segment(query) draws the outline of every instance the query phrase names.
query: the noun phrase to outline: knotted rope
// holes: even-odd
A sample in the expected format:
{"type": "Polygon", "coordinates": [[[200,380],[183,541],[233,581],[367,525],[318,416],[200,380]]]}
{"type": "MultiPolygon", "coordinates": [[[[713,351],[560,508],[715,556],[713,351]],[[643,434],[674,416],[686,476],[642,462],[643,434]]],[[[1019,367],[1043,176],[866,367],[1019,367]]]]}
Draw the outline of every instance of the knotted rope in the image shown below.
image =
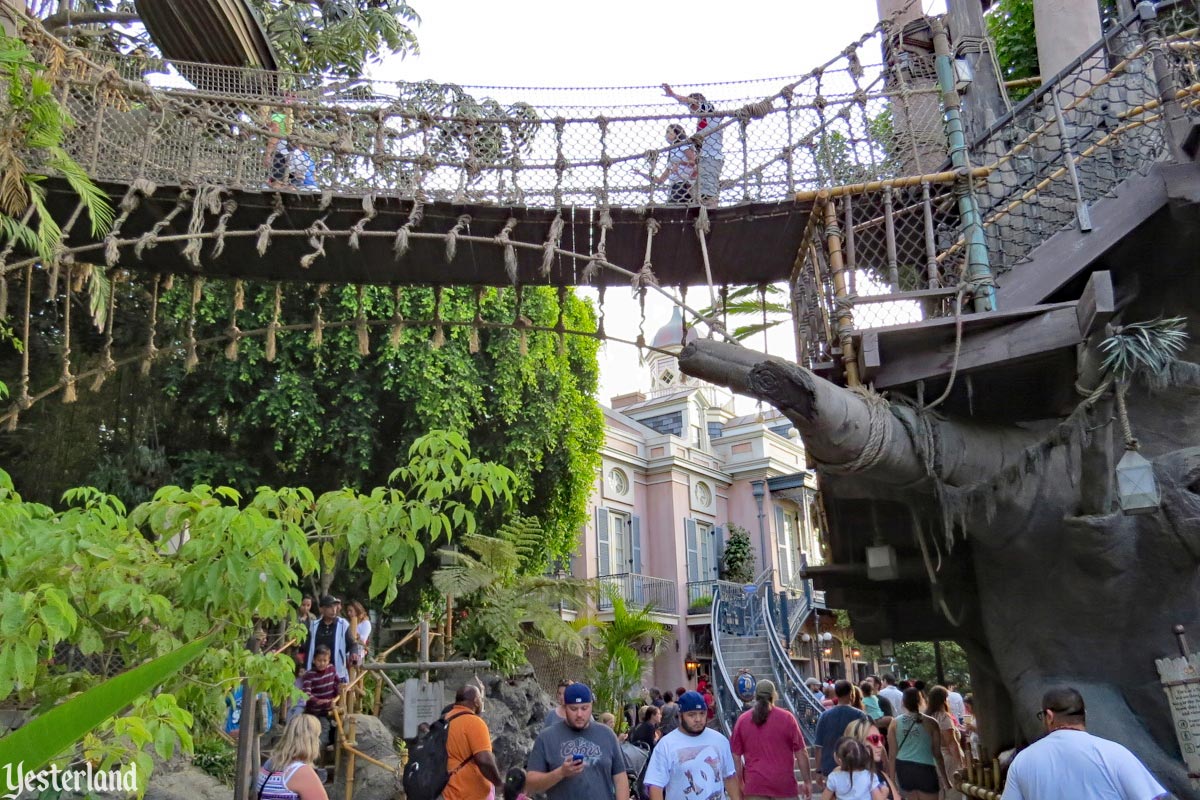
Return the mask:
{"type": "Polygon", "coordinates": [[[63,392],[62,403],[67,404],[76,402],[75,378],[71,370],[71,314],[73,287],[72,282],[68,276],[64,298],[63,327],[63,346],[61,382],[63,386],[63,392]]]}
{"type": "Polygon", "coordinates": [[[465,230],[469,230],[469,226],[472,219],[470,215],[464,214],[459,216],[455,224],[446,236],[446,246],[445,255],[447,263],[452,262],[456,255],[457,249],[458,235],[465,230]]]}
{"type": "Polygon", "coordinates": [[[543,247],[543,255],[540,274],[544,277],[549,277],[557,249],[560,243],[564,226],[561,211],[557,211],[550,227],[546,241],[543,247]]]}
{"type": "Polygon", "coordinates": [[[157,356],[158,352],[155,342],[155,337],[159,298],[159,276],[153,275],[152,282],[151,303],[148,324],[147,344],[144,357],[140,365],[141,375],[149,375],[154,360],[157,356]]]}
{"type": "Polygon", "coordinates": [[[586,284],[591,282],[599,272],[602,264],[607,262],[606,239],[608,233],[614,226],[610,206],[604,205],[601,210],[599,222],[599,236],[596,249],[580,276],[580,282],[586,284]]]}
{"type": "Polygon", "coordinates": [[[512,242],[511,233],[519,223],[515,217],[509,217],[499,234],[495,237],[495,241],[503,247],[503,257],[505,269],[510,282],[515,285],[519,284],[518,263],[515,248],[512,242]]]}
{"type": "Polygon", "coordinates": [[[868,412],[868,427],[867,440],[858,454],[851,460],[842,464],[823,464],[823,468],[838,474],[848,474],[862,472],[870,469],[878,464],[890,447],[892,414],[890,403],[882,396],[863,386],[848,388],[863,400],[868,412]]]}
{"type": "Polygon", "coordinates": [[[282,282],[276,282],[274,286],[274,292],[272,316],[268,325],[264,348],[266,361],[271,362],[275,360],[277,353],[277,333],[280,323],[282,292],[282,282]]]}
{"type": "Polygon", "coordinates": [[[367,320],[365,314],[365,304],[364,297],[365,287],[360,284],[357,288],[357,299],[355,325],[355,330],[359,355],[364,357],[370,354],[370,345],[367,324],[367,320]]]}
{"type": "Polygon", "coordinates": [[[150,231],[143,234],[138,240],[134,249],[136,257],[140,260],[145,250],[152,249],[157,246],[160,233],[172,223],[174,219],[190,205],[191,197],[191,192],[185,188],[180,192],[174,208],[160,220],[153,225],[150,231]]]}
{"type": "Polygon", "coordinates": [[[139,195],[148,197],[154,194],[157,188],[156,184],[144,178],[138,178],[131,183],[119,204],[121,212],[115,220],[108,234],[105,238],[105,258],[108,266],[114,266],[119,258],[118,236],[122,227],[140,203],[139,195]]]}
{"type": "Polygon", "coordinates": [[[634,291],[650,286],[659,287],[658,281],[653,272],[651,256],[654,236],[661,230],[661,224],[651,216],[647,221],[647,240],[644,261],[641,268],[633,277],[631,282],[634,291]]]}
{"type": "Polygon", "coordinates": [[[323,343],[323,337],[324,323],[323,319],[321,301],[328,289],[328,284],[319,284],[314,302],[314,311],[312,327],[311,346],[315,349],[320,349],[323,343]]]}
{"type": "Polygon", "coordinates": [[[263,223],[256,230],[257,235],[256,250],[260,256],[264,256],[270,244],[271,226],[278,217],[284,213],[284,209],[281,195],[277,193],[274,196],[272,212],[263,223]]]}
{"type": "Polygon", "coordinates": [[[194,275],[191,282],[190,309],[187,323],[186,342],[185,371],[190,374],[198,364],[197,342],[195,336],[196,313],[198,304],[202,296],[203,278],[194,275]]]}
{"type": "Polygon", "coordinates": [[[484,323],[482,312],[482,305],[483,287],[477,286],[473,290],[474,314],[473,322],[469,332],[468,349],[470,353],[474,354],[480,352],[480,338],[479,331],[483,327],[484,323]]]}
{"type": "Polygon", "coordinates": [[[222,207],[220,196],[224,190],[218,186],[204,186],[197,190],[193,204],[192,213],[187,232],[190,237],[187,244],[183,250],[184,257],[198,270],[201,266],[200,256],[203,242],[199,235],[203,229],[206,214],[216,214],[220,212],[222,207]]]}
{"type": "Polygon", "coordinates": [[[229,339],[225,352],[225,357],[231,361],[237,361],[239,353],[239,344],[243,332],[237,327],[237,313],[244,309],[244,282],[238,278],[234,283],[229,324],[226,330],[226,335],[229,339]]]}
{"type": "Polygon", "coordinates": [[[419,226],[423,218],[424,202],[419,196],[414,201],[413,206],[410,211],[408,221],[401,226],[397,232],[393,246],[393,251],[398,262],[409,250],[409,238],[411,230],[415,227],[419,226]]]}
{"type": "Polygon", "coordinates": [[[232,199],[228,199],[222,205],[222,212],[214,231],[215,244],[212,250],[212,259],[218,258],[222,255],[225,248],[225,236],[228,223],[238,206],[237,202],[232,199]]]}
{"type": "Polygon", "coordinates": [[[299,264],[304,269],[309,269],[317,258],[325,256],[325,235],[331,231],[324,221],[328,218],[324,216],[314,221],[306,231],[309,244],[314,248],[312,252],[301,257],[299,264]]]}
{"type": "Polygon", "coordinates": [[[355,251],[359,250],[359,238],[366,226],[377,214],[374,203],[375,199],[374,194],[366,194],[362,200],[362,206],[364,213],[364,217],[359,220],[352,228],[349,236],[348,243],[349,247],[355,251]]]}
{"type": "Polygon", "coordinates": [[[402,287],[395,287],[393,294],[393,313],[390,321],[389,336],[389,347],[394,349],[399,346],[405,325],[405,320],[401,308],[403,296],[403,291],[402,287]]]}
{"type": "Polygon", "coordinates": [[[445,343],[445,335],[442,316],[443,288],[439,285],[434,287],[434,299],[433,332],[431,343],[433,349],[438,350],[442,348],[445,343]]]}
{"type": "Polygon", "coordinates": [[[100,367],[90,387],[92,392],[98,391],[103,385],[108,375],[116,371],[116,364],[112,354],[113,338],[113,329],[117,294],[116,287],[118,280],[118,271],[114,269],[109,272],[109,292],[105,322],[104,337],[100,367]]]}

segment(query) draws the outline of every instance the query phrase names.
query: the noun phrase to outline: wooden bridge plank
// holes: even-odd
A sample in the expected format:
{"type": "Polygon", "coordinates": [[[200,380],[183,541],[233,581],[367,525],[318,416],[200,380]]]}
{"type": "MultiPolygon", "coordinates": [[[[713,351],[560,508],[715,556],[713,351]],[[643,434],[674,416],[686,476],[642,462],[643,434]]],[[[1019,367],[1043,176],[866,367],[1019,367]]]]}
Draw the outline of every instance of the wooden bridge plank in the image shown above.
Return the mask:
{"type": "MultiPolygon", "coordinates": [[[[201,273],[214,277],[330,283],[365,283],[399,285],[509,285],[502,247],[492,242],[511,215],[520,221],[512,233],[513,240],[537,245],[539,249],[517,248],[520,281],[530,285],[577,285],[598,239],[598,214],[589,208],[565,208],[561,247],[582,254],[582,258],[557,257],[548,276],[541,275],[542,249],[555,213],[552,209],[429,203],[416,233],[448,233],[461,214],[471,214],[470,234],[489,238],[487,243],[460,241],[455,259],[447,264],[445,239],[411,238],[411,252],[398,262],[392,250],[395,232],[407,221],[413,202],[384,196],[375,198],[376,216],[366,224],[358,252],[350,248],[346,235],[325,237],[325,254],[305,270],[299,260],[314,250],[307,235],[273,236],[265,256],[256,253],[257,236],[236,233],[256,230],[273,211],[274,192],[238,192],[222,196],[234,199],[238,205],[228,224],[224,255],[213,260],[211,239],[203,245],[201,273]]],[[[757,204],[711,210],[710,259],[715,284],[753,284],[783,280],[789,276],[809,208],[789,202],[757,204]]],[[[655,276],[662,285],[704,285],[706,278],[694,227],[697,209],[666,207],[652,209],[662,228],[652,244],[651,259],[655,276]]],[[[332,231],[347,231],[364,217],[361,197],[336,196],[324,211],[317,193],[281,193],[284,212],[272,223],[272,230],[304,231],[320,220],[332,231]]],[[[609,261],[635,273],[643,266],[646,244],[646,210],[616,207],[607,241],[609,261]]],[[[137,238],[176,206],[179,187],[163,186],[141,203],[121,229],[121,238],[137,238]]],[[[181,258],[183,241],[147,249],[139,263],[130,247],[122,250],[121,264],[129,269],[190,274],[194,268],[181,258]]],[[[74,208],[75,199],[61,181],[47,181],[54,217],[64,221],[74,208]]],[[[184,234],[192,213],[188,208],[161,235],[184,234]]],[[[629,277],[608,270],[597,279],[609,286],[629,286],[629,277]]],[[[108,183],[102,187],[117,201],[125,194],[125,185],[108,183]]],[[[73,246],[89,242],[81,225],[70,237],[73,246]]],[[[217,217],[207,214],[203,230],[213,231],[217,217]]],[[[102,260],[98,250],[89,257],[102,260]]]]}

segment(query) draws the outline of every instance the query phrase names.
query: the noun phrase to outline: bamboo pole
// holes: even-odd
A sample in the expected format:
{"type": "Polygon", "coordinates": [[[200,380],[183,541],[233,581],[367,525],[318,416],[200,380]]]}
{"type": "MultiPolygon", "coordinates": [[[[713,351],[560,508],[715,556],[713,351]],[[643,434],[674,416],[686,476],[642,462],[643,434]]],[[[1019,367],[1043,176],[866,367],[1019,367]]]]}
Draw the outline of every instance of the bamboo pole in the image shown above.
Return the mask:
{"type": "Polygon", "coordinates": [[[898,177],[797,192],[794,197],[796,203],[814,202],[846,196],[880,191],[886,188],[902,188],[918,186],[922,183],[953,183],[961,178],[973,179],[989,177],[994,166],[980,166],[967,169],[950,170],[922,175],[898,177]]]}
{"type": "Polygon", "coordinates": [[[854,343],[851,334],[853,323],[852,311],[849,305],[849,293],[841,246],[841,235],[836,207],[832,200],[827,200],[825,207],[825,221],[828,252],[835,294],[838,303],[837,316],[839,342],[842,350],[841,356],[846,378],[847,387],[861,387],[854,343]]]}
{"type": "MultiPolygon", "coordinates": [[[[347,745],[343,748],[348,754],[352,754],[356,758],[361,758],[369,763],[394,773],[396,771],[394,767],[388,765],[366,754],[354,747],[347,745]]],[[[346,799],[349,800],[349,794],[346,799]]]]}
{"type": "Polygon", "coordinates": [[[356,757],[357,751],[354,746],[356,742],[356,715],[349,715],[349,731],[348,738],[341,747],[347,752],[345,782],[345,800],[352,800],[355,778],[356,757]]]}

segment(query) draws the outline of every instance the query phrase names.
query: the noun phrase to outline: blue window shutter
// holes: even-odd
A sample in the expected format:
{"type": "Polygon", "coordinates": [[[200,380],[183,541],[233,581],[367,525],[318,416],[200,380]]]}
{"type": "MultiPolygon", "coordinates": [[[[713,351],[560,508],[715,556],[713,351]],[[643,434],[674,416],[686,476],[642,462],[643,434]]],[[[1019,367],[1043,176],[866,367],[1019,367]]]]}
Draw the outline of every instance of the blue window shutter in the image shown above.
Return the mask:
{"type": "Polygon", "coordinates": [[[642,560],[640,530],[640,517],[634,515],[631,520],[631,552],[632,572],[638,574],[642,574],[642,560]]]}
{"type": "Polygon", "coordinates": [[[724,529],[719,526],[713,529],[712,535],[713,557],[713,579],[720,579],[721,563],[723,557],[725,540],[724,535],[724,529]]]}
{"type": "Polygon", "coordinates": [[[599,508],[596,513],[597,555],[597,575],[605,575],[610,574],[611,565],[609,524],[608,513],[607,509],[599,508]]]}
{"type": "Polygon", "coordinates": [[[700,576],[699,569],[700,556],[696,520],[689,518],[685,520],[685,537],[688,581],[691,582],[709,578],[707,576],[700,576]]]}

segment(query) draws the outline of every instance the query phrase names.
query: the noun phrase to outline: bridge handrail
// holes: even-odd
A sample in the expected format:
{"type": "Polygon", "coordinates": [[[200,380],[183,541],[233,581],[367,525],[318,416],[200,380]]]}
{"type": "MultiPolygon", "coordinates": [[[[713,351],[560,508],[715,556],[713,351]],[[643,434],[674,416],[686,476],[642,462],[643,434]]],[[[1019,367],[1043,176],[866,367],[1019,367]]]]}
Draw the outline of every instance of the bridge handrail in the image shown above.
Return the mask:
{"type": "Polygon", "coordinates": [[[729,674],[723,658],[721,647],[721,606],[724,600],[719,586],[714,590],[711,617],[711,626],[713,650],[713,665],[715,689],[713,693],[716,706],[716,718],[723,731],[727,736],[732,734],[733,725],[741,711],[741,700],[737,697],[735,685],[729,674]]]}
{"type": "Polygon", "coordinates": [[[771,654],[771,662],[777,688],[786,708],[794,714],[808,743],[814,742],[817,720],[824,708],[822,704],[807,688],[780,641],[780,637],[771,614],[764,604],[762,615],[771,654]]]}

